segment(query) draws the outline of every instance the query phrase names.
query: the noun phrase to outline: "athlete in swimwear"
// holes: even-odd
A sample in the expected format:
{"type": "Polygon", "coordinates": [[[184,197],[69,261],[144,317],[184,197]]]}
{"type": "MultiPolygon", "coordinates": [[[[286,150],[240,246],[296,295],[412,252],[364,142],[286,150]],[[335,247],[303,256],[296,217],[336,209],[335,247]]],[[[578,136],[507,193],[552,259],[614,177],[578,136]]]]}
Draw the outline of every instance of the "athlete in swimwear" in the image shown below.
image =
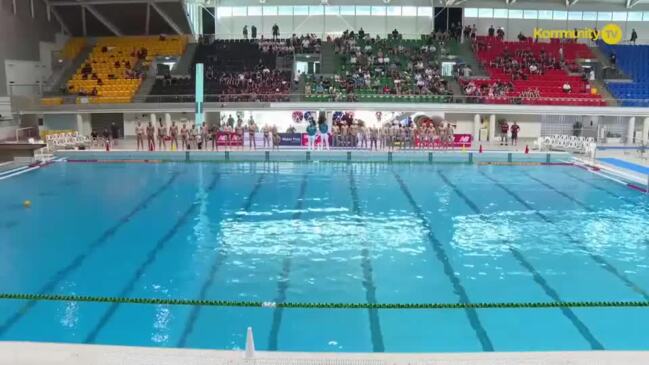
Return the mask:
{"type": "Polygon", "coordinates": [[[155,149],[155,128],[152,123],[150,120],[147,126],[146,131],[149,151],[154,151],[155,149]]]}
{"type": "Polygon", "coordinates": [[[182,149],[185,150],[188,148],[188,131],[186,127],[186,123],[183,123],[183,124],[180,131],[181,137],[182,149]]]}
{"type": "Polygon", "coordinates": [[[176,121],[172,121],[172,125],[169,129],[171,139],[170,142],[170,147],[173,151],[178,149],[178,128],[175,122],[176,121]]]}
{"type": "Polygon", "coordinates": [[[158,134],[158,149],[161,150],[166,150],[166,128],[162,121],[161,117],[159,120],[158,134]]]}
{"type": "Polygon", "coordinates": [[[256,151],[256,145],[255,134],[257,131],[257,127],[253,119],[252,118],[249,120],[248,131],[249,145],[249,149],[255,149],[256,151]]]}
{"type": "Polygon", "coordinates": [[[141,150],[140,149],[144,150],[144,129],[142,126],[140,121],[138,121],[135,129],[136,135],[137,146],[137,150],[141,150]]]}

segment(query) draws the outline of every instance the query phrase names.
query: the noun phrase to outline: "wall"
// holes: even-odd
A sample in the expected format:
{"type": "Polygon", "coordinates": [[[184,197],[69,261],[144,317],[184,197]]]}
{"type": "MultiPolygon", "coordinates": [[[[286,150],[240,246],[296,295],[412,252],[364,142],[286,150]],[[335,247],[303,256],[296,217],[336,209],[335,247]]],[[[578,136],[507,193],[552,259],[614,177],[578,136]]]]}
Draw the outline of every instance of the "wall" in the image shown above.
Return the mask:
{"type": "Polygon", "coordinates": [[[77,121],[77,114],[46,114],[43,118],[43,123],[42,130],[77,130],[78,126],[77,121]]]}
{"type": "MultiPolygon", "coordinates": [[[[17,7],[15,15],[13,9],[12,0],[0,0],[0,34],[2,38],[0,42],[0,64],[4,64],[4,60],[27,60],[36,61],[40,59],[39,48],[39,42],[44,41],[53,42],[55,39],[55,34],[61,29],[53,16],[49,22],[47,18],[46,9],[43,1],[34,1],[35,18],[31,17],[30,1],[24,0],[15,1],[17,7]]],[[[7,79],[3,66],[0,70],[0,96],[9,95],[6,87],[7,79]]]]}

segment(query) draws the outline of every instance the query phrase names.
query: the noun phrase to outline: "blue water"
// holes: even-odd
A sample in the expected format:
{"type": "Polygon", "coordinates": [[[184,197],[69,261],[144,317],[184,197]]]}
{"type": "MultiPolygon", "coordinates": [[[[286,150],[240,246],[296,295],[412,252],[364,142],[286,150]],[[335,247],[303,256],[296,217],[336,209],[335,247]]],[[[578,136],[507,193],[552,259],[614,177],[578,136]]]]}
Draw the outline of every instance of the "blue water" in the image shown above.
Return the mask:
{"type": "MultiPolygon", "coordinates": [[[[428,302],[513,302],[649,300],[649,197],[628,188],[571,166],[522,166],[343,164],[233,164],[89,164],[59,163],[0,182],[0,292],[256,301],[417,303],[428,302]],[[22,200],[31,199],[33,206],[23,209],[22,200]]],[[[622,308],[618,309],[358,310],[227,308],[156,305],[35,302],[0,300],[0,340],[15,340],[228,349],[243,348],[246,327],[253,326],[257,349],[300,351],[428,351],[649,350],[649,308],[622,308]]]]}

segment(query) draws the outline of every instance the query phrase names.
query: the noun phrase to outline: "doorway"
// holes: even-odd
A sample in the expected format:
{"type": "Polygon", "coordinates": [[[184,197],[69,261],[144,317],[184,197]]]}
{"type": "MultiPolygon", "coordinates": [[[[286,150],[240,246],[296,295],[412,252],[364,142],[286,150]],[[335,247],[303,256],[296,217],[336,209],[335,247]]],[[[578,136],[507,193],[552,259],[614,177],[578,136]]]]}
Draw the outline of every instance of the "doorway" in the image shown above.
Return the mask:
{"type": "Polygon", "coordinates": [[[462,25],[462,15],[463,9],[458,7],[449,8],[447,7],[434,7],[434,14],[435,17],[434,22],[434,31],[436,32],[440,31],[443,32],[447,32],[452,24],[458,23],[462,25]]]}

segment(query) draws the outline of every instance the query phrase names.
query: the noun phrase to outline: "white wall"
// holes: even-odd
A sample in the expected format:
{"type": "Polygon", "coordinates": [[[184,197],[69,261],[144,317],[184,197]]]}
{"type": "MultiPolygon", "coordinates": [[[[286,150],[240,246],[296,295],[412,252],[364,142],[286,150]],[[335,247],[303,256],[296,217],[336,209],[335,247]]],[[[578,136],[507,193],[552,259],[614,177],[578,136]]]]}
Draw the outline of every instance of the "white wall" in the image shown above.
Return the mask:
{"type": "Polygon", "coordinates": [[[44,80],[44,70],[42,64],[38,61],[6,60],[5,61],[6,89],[13,95],[32,95],[28,92],[35,90],[31,87],[27,88],[19,85],[30,85],[41,84],[44,80]],[[17,85],[15,88],[10,88],[12,84],[17,85]]]}
{"type": "Polygon", "coordinates": [[[43,123],[42,130],[77,130],[77,118],[76,114],[45,114],[43,117],[43,123]]]}

